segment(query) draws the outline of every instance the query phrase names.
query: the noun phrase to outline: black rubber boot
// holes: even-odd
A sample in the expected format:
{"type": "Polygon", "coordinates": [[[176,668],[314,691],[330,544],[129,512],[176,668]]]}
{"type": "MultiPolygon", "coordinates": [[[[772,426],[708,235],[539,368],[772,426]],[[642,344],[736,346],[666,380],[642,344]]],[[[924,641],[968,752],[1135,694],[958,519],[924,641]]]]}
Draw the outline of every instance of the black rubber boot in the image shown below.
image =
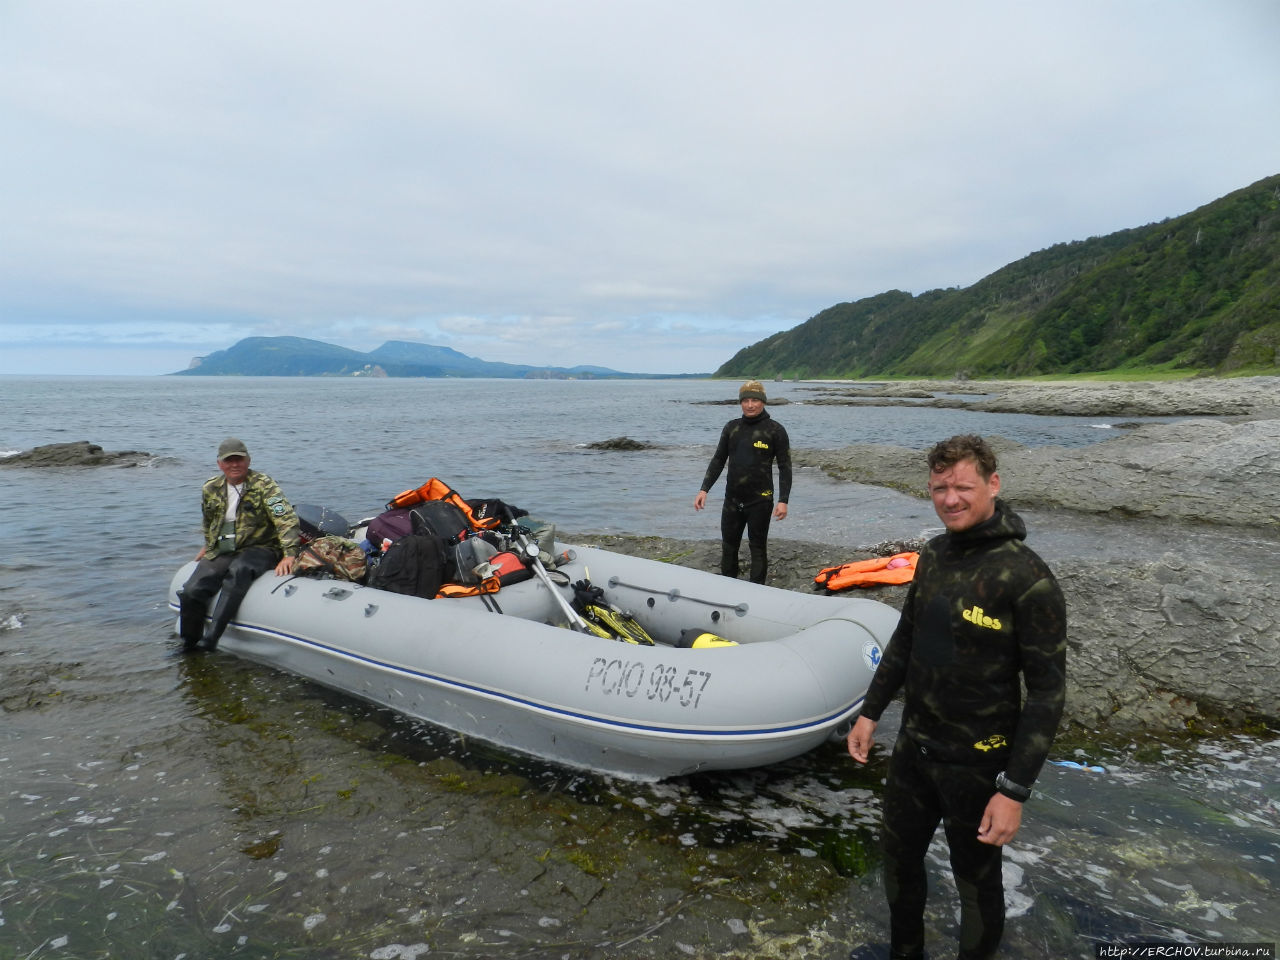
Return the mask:
{"type": "Polygon", "coordinates": [[[215,604],[210,622],[203,632],[202,642],[204,647],[210,651],[215,650],[222,635],[234,614],[233,606],[239,606],[230,601],[228,591],[224,589],[219,596],[215,604]]]}
{"type": "Polygon", "coordinates": [[[202,639],[205,625],[206,606],[180,596],[179,633],[183,641],[183,652],[189,652],[195,650],[202,639]]]}

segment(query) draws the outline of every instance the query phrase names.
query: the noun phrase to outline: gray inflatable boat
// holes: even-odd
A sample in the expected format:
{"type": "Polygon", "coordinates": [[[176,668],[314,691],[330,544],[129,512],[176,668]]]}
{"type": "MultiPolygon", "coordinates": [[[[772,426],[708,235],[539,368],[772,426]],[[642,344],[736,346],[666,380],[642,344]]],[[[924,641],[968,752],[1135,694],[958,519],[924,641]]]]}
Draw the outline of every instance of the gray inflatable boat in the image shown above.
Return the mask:
{"type": "MultiPolygon", "coordinates": [[[[253,584],[218,649],[288,672],[454,731],[562,764],[627,778],[650,779],[770,764],[799,755],[848,730],[899,616],[893,608],[870,599],[806,595],[589,547],[572,547],[555,580],[575,581],[589,575],[608,603],[632,616],[656,642],[650,646],[611,640],[567,628],[572,588],[544,577],[502,587],[492,595],[426,600],[336,580],[264,575],[253,584]],[[676,647],[691,630],[734,642],[706,647],[676,647]]],[[[178,592],[195,565],[188,563],[172,579],[169,604],[176,613],[178,592]]]]}

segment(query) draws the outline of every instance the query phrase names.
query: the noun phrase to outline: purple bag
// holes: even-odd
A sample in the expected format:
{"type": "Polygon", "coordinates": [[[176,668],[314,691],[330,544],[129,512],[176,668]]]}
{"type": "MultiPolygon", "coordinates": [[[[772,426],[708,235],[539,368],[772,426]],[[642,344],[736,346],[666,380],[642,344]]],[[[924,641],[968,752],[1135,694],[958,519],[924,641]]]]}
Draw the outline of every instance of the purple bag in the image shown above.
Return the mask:
{"type": "Polygon", "coordinates": [[[412,532],[412,508],[396,508],[384,512],[375,517],[368,523],[365,536],[376,552],[380,551],[384,540],[395,541],[412,532]]]}

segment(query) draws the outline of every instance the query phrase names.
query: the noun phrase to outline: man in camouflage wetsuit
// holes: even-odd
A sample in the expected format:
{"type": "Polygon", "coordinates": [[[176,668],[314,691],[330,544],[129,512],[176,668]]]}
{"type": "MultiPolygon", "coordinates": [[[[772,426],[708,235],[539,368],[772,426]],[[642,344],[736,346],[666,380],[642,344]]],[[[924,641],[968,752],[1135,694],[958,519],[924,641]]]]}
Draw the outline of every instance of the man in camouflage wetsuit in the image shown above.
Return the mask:
{"type": "Polygon", "coordinates": [[[1052,743],[1064,707],[1066,621],[1064,597],[1048,566],[1023,543],[1027,531],[1021,519],[1000,499],[996,457],[982,438],[968,434],[939,443],[929,452],[929,492],[946,532],[925,545],[897,627],[876,672],[859,717],[848,737],[849,752],[859,764],[867,761],[877,723],[897,690],[905,687],[901,728],[892,754],[883,802],[884,881],[890,909],[891,944],[858,948],[852,957],[913,960],[924,957],[925,855],[939,820],[943,823],[961,906],[959,960],[982,960],[995,955],[1005,919],[1000,847],[1013,839],[1020,826],[1023,807],[1052,743]],[[1023,703],[1019,678],[1027,688],[1023,703]]]}
{"type": "Polygon", "coordinates": [[[250,469],[250,457],[244,444],[236,438],[226,438],[218,449],[217,460],[221,474],[208,480],[202,487],[202,510],[205,544],[197,555],[197,566],[179,593],[180,605],[179,629],[186,651],[195,650],[201,643],[212,651],[255,578],[274,566],[277,576],[290,574],[300,545],[300,529],[296,513],[274,480],[264,474],[250,469]],[[209,601],[221,591],[208,626],[205,622],[209,601]]]}
{"type": "Polygon", "coordinates": [[[765,410],[766,397],[763,385],[755,380],[743,384],[738,393],[743,416],[725,424],[694,504],[695,511],[703,509],[709,489],[713,486],[727,462],[726,493],[721,516],[722,553],[721,574],[737,578],[739,570],[739,549],[744,528],[747,532],[751,561],[749,578],[752,582],[764,583],[767,571],[767,538],[771,517],[782,521],[787,514],[792,475],[788,434],[765,410]],[[773,462],[778,464],[778,497],[774,506],[773,462]]]}

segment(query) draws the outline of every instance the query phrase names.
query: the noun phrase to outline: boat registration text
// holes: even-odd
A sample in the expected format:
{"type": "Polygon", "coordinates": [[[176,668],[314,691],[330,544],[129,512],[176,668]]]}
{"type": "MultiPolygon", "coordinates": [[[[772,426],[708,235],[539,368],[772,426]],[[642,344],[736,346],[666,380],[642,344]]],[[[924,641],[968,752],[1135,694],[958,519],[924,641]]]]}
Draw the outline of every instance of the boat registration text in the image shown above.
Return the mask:
{"type": "Polygon", "coordinates": [[[696,708],[712,676],[711,671],[687,669],[681,677],[679,667],[660,664],[650,667],[643,662],[596,657],[590,665],[584,690],[590,691],[594,689],[603,694],[633,698],[641,696],[664,703],[674,700],[684,707],[696,708]]]}

